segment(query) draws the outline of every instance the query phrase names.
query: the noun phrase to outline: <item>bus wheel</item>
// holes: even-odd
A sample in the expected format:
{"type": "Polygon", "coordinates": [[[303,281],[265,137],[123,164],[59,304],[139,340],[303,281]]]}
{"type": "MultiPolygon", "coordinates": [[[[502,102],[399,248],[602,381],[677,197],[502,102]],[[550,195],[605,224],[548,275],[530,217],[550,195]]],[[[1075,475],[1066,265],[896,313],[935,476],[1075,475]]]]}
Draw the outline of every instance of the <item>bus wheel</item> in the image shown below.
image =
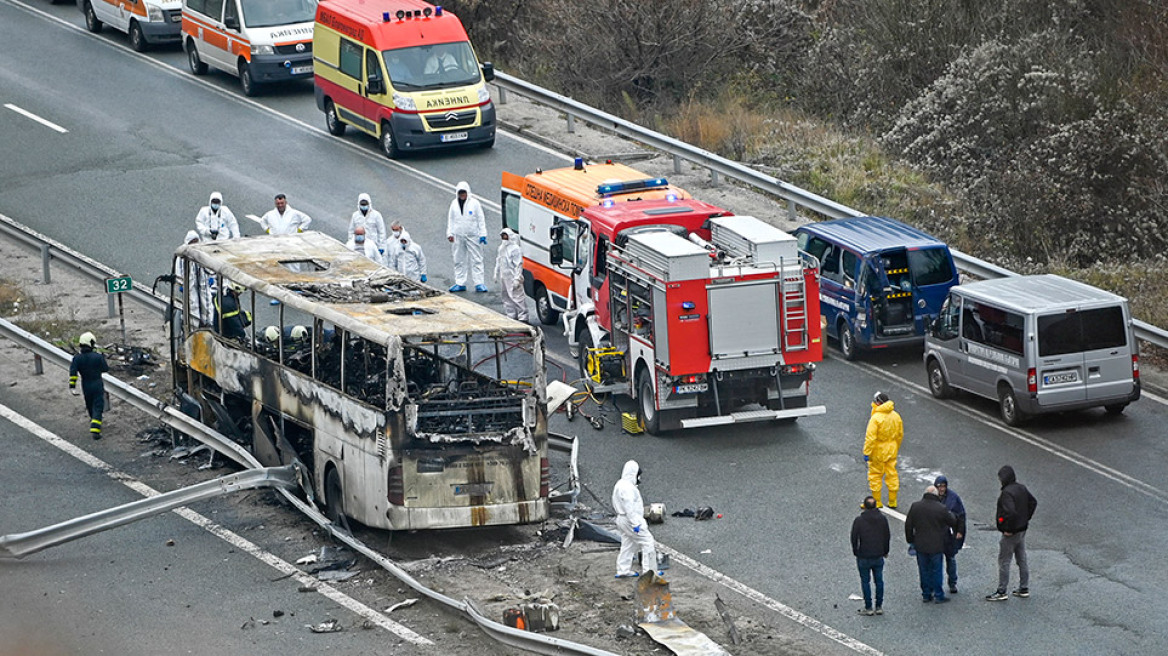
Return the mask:
{"type": "Polygon", "coordinates": [[[841,320],[839,326],[838,335],[840,351],[846,360],[851,361],[856,360],[858,356],[854,333],[849,323],[845,320],[841,320]]]}
{"type": "Polygon", "coordinates": [[[392,159],[398,158],[401,153],[396,140],[393,134],[392,127],[388,121],[382,121],[381,126],[381,134],[380,141],[382,149],[386,156],[392,159]]]}
{"type": "Polygon", "coordinates": [[[192,74],[197,75],[205,75],[208,71],[208,65],[202,61],[197,51],[197,47],[192,39],[187,41],[187,51],[188,67],[192,74]]]}
{"type": "Polygon", "coordinates": [[[1011,388],[1004,384],[998,389],[1000,415],[1004,422],[1010,426],[1019,426],[1025,421],[1025,415],[1018,407],[1016,396],[1011,388]]]}
{"type": "Polygon", "coordinates": [[[649,434],[656,435],[660,434],[660,417],[655,405],[655,391],[651,376],[647,370],[642,369],[638,381],[638,397],[641,420],[645,429],[649,434]]]}
{"type": "Polygon", "coordinates": [[[137,20],[130,22],[129,38],[131,47],[137,52],[144,52],[149,49],[149,45],[137,20]]]}
{"type": "Polygon", "coordinates": [[[325,485],[325,515],[335,524],[339,524],[343,513],[343,492],[338,472],[335,468],[330,468],[326,476],[325,485]]]}
{"type": "Polygon", "coordinates": [[[551,301],[545,286],[541,284],[538,284],[535,291],[535,300],[537,315],[542,324],[547,325],[554,325],[559,321],[560,313],[553,308],[551,301]]]}
{"type": "Polygon", "coordinates": [[[95,33],[101,32],[103,24],[97,17],[90,1],[86,1],[83,8],[86,27],[88,31],[95,33]]]}
{"type": "Polygon", "coordinates": [[[340,121],[336,111],[335,104],[330,99],[326,103],[325,115],[327,131],[334,136],[343,136],[346,130],[346,125],[340,121]]]}
{"type": "Polygon", "coordinates": [[[930,359],[928,365],[928,380],[930,391],[935,398],[940,399],[947,399],[954,397],[954,390],[948,383],[944,373],[939,363],[936,359],[930,359]]]}

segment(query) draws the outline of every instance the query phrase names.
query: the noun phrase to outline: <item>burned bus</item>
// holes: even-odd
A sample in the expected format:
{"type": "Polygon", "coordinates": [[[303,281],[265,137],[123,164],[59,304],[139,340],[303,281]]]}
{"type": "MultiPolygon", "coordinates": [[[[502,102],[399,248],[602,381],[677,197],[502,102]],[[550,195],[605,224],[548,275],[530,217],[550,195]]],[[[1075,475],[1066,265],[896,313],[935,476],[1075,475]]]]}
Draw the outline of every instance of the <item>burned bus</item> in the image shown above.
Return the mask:
{"type": "Polygon", "coordinates": [[[451,528],[540,522],[548,517],[549,476],[543,333],[473,302],[423,285],[382,267],[323,233],[310,232],[184,245],[174,255],[185,274],[171,289],[178,316],[190,318],[172,322],[172,358],[175,389],[191,413],[252,449],[259,461],[276,466],[299,460],[310,475],[315,498],[334,521],[344,515],[372,527],[400,530],[451,528]]]}

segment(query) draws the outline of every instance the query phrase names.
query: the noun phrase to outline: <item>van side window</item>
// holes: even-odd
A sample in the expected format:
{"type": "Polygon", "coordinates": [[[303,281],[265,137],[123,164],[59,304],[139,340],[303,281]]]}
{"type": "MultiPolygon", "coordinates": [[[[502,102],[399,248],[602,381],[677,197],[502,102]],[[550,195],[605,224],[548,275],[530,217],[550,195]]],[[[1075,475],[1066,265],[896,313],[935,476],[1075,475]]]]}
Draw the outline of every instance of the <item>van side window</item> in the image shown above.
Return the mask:
{"type": "Polygon", "coordinates": [[[185,4],[187,9],[191,11],[206,14],[206,0],[187,0],[185,4]]]}
{"type": "Polygon", "coordinates": [[[962,315],[962,327],[963,337],[982,344],[1021,355],[1023,350],[1024,319],[1022,315],[979,303],[968,303],[962,315]]]}
{"type": "Polygon", "coordinates": [[[947,250],[943,248],[928,248],[908,252],[908,262],[914,282],[918,286],[922,286],[947,283],[953,279],[954,275],[947,250]]]}
{"type": "Polygon", "coordinates": [[[345,39],[339,39],[340,47],[339,68],[342,73],[358,80],[362,80],[362,58],[363,52],[361,46],[345,39]]]}
{"type": "Polygon", "coordinates": [[[959,297],[950,296],[945,301],[940,311],[937,326],[936,337],[943,339],[951,339],[957,336],[957,330],[961,314],[962,302],[959,297]]]}
{"type": "Polygon", "coordinates": [[[502,196],[502,215],[504,227],[508,228],[519,234],[520,195],[507,191],[503,191],[502,196]]]}
{"type": "Polygon", "coordinates": [[[1039,356],[1055,356],[1091,350],[1124,347],[1127,343],[1126,327],[1121,306],[1111,307],[1052,315],[1038,316],[1038,322],[1039,356]]]}
{"type": "Polygon", "coordinates": [[[366,51],[365,61],[366,75],[366,83],[383,80],[382,70],[379,59],[377,55],[377,51],[371,49],[366,51]]]}
{"type": "Polygon", "coordinates": [[[836,281],[842,281],[842,275],[840,271],[841,259],[841,248],[829,244],[823,253],[821,271],[823,277],[836,281]]]}
{"type": "Polygon", "coordinates": [[[563,228],[560,242],[563,246],[564,263],[574,265],[576,261],[576,255],[577,239],[579,231],[579,226],[578,222],[569,220],[559,223],[563,228]]]}
{"type": "Polygon", "coordinates": [[[227,18],[234,18],[238,19],[238,8],[234,0],[227,0],[225,6],[224,21],[226,24],[227,18]]]}
{"type": "Polygon", "coordinates": [[[594,260],[594,276],[601,278],[605,275],[606,271],[607,252],[608,244],[608,238],[604,236],[599,236],[596,241],[596,250],[594,260]]]}
{"type": "Polygon", "coordinates": [[[859,257],[853,252],[845,250],[842,257],[842,277],[845,282],[851,282],[853,286],[856,280],[859,261],[859,257]]]}
{"type": "Polygon", "coordinates": [[[206,0],[204,12],[202,12],[216,21],[220,21],[222,16],[224,0],[206,0]]]}
{"type": "Polygon", "coordinates": [[[829,244],[821,238],[810,236],[806,233],[800,233],[797,238],[799,248],[821,261],[822,264],[823,255],[829,244]]]}

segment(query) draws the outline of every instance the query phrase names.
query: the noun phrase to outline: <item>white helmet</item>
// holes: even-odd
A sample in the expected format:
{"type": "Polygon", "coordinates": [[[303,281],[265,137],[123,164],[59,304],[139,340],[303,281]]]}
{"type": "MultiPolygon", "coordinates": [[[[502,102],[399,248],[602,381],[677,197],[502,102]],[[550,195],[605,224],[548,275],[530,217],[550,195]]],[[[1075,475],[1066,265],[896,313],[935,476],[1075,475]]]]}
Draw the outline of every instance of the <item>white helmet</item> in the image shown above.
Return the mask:
{"type": "Polygon", "coordinates": [[[268,325],[265,329],[263,334],[266,340],[272,343],[276,343],[279,342],[281,329],[274,325],[268,325]]]}
{"type": "Polygon", "coordinates": [[[96,339],[92,332],[84,332],[79,338],[79,343],[84,346],[88,346],[92,348],[96,348],[96,339]]]}
{"type": "Polygon", "coordinates": [[[308,329],[302,325],[295,325],[290,332],[290,338],[294,341],[300,341],[308,339],[308,329]]]}

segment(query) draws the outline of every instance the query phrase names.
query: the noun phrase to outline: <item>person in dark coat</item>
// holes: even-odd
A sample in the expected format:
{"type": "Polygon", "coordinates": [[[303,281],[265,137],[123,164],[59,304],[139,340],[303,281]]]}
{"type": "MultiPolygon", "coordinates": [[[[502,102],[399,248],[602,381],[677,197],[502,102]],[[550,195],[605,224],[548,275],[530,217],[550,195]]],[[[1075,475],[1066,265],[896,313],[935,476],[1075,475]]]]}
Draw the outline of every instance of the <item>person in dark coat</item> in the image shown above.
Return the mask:
{"type": "Polygon", "coordinates": [[[96,338],[91,332],[85,332],[79,339],[81,352],[73,357],[70,367],[69,389],[76,396],[76,385],[80,376],[87,412],[90,419],[90,433],[93,439],[101,439],[105,392],[102,374],[110,370],[103,354],[96,352],[96,338]]]}
{"type": "Polygon", "coordinates": [[[1011,466],[1005,465],[998,472],[1001,489],[996,508],[996,526],[1001,534],[998,559],[999,579],[997,590],[986,597],[986,601],[1004,601],[1008,599],[1006,592],[1009,583],[1010,561],[1012,557],[1016,560],[1019,570],[1019,588],[1013,591],[1014,596],[1026,598],[1030,595],[1028,587],[1029,571],[1025,546],[1025,538],[1029,522],[1033,516],[1037,506],[1037,501],[1025,486],[1017,482],[1015,472],[1011,466]]]}
{"type": "Polygon", "coordinates": [[[960,496],[949,488],[947,477],[941,475],[936,477],[934,484],[938,491],[938,496],[947,509],[954,514],[957,519],[957,525],[950,533],[946,541],[944,554],[945,558],[945,567],[948,579],[948,591],[952,594],[958,592],[957,585],[958,577],[956,559],[956,554],[963,546],[966,533],[966,511],[960,496]]]}
{"type": "Polygon", "coordinates": [[[941,503],[936,486],[928,486],[922,499],[912,504],[905,520],[905,539],[916,552],[923,602],[945,603],[950,600],[945,596],[942,586],[945,543],[952,530],[957,524],[957,518],[941,503]]]}
{"type": "Polygon", "coordinates": [[[883,615],[884,584],[883,577],[884,561],[890,551],[890,529],[886,518],[878,508],[876,499],[872,496],[867,496],[863,501],[861,514],[854,519],[851,532],[851,545],[858,567],[864,600],[864,608],[858,610],[859,615],[883,615]],[[873,601],[869,578],[875,583],[875,607],[873,610],[873,601]]]}
{"type": "Polygon", "coordinates": [[[225,337],[243,341],[247,340],[246,326],[250,324],[250,315],[241,309],[239,299],[240,287],[233,283],[228,283],[221,296],[216,296],[213,300],[214,307],[213,326],[225,337]]]}

